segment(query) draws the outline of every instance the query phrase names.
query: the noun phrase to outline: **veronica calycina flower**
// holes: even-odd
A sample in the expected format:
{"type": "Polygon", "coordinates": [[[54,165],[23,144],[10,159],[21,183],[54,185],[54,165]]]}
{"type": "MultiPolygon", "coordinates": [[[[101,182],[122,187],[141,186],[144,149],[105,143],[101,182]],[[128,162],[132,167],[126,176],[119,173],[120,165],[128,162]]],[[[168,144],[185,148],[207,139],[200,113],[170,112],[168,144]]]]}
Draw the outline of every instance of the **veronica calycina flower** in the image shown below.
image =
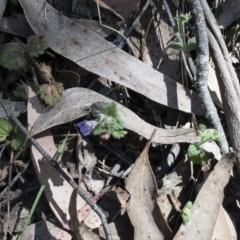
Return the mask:
{"type": "Polygon", "coordinates": [[[91,134],[95,125],[96,125],[96,121],[93,120],[89,121],[85,120],[80,122],[77,124],[77,126],[82,134],[85,136],[87,136],[91,134]]]}
{"type": "Polygon", "coordinates": [[[91,114],[94,119],[89,121],[85,120],[77,124],[78,127],[83,135],[86,136],[90,135],[92,133],[95,135],[100,135],[100,137],[106,140],[112,135],[115,138],[119,139],[125,136],[127,132],[124,129],[124,122],[122,121],[120,116],[118,112],[117,106],[115,102],[107,103],[101,102],[97,102],[99,103],[95,103],[90,107],[91,109],[91,114]]]}

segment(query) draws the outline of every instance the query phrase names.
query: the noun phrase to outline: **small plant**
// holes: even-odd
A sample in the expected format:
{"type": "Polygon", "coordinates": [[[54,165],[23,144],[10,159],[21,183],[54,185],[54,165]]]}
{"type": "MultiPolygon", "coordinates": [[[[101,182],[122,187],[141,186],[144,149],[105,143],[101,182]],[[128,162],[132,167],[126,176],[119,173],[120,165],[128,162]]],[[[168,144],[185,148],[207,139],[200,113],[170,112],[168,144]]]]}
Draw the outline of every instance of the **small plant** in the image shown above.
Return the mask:
{"type": "Polygon", "coordinates": [[[184,224],[188,223],[190,221],[191,217],[192,202],[190,201],[188,201],[185,205],[181,213],[181,216],[184,224]]]}
{"type": "Polygon", "coordinates": [[[194,37],[190,38],[186,44],[185,41],[185,24],[193,17],[189,14],[182,14],[179,16],[174,18],[174,19],[178,25],[179,31],[181,33],[181,37],[183,41],[180,43],[173,42],[168,45],[168,48],[178,49],[178,50],[182,49],[184,52],[188,52],[196,49],[197,44],[196,43],[196,38],[194,37]]]}
{"type": "Polygon", "coordinates": [[[91,111],[92,117],[95,119],[91,120],[85,120],[81,122],[78,123],[77,126],[82,134],[85,136],[92,134],[96,135],[100,135],[101,138],[106,140],[110,138],[110,135],[117,139],[124,137],[127,133],[128,132],[124,130],[124,122],[122,121],[120,116],[118,112],[117,106],[115,102],[108,103],[104,103],[100,102],[101,103],[96,103],[91,106],[91,111]]]}
{"type": "Polygon", "coordinates": [[[0,65],[1,65],[9,70],[24,71],[27,69],[27,54],[28,54],[33,57],[37,57],[42,54],[44,53],[48,46],[48,41],[45,37],[36,35],[34,35],[29,37],[27,41],[28,43],[28,47],[24,48],[23,46],[19,45],[6,45],[5,48],[0,55],[0,65]]]}
{"type": "Polygon", "coordinates": [[[205,142],[216,141],[221,141],[221,137],[217,131],[213,129],[206,129],[206,127],[200,123],[198,133],[199,134],[198,139],[199,141],[196,143],[194,143],[189,146],[187,154],[190,161],[191,161],[194,163],[203,165],[207,164],[209,159],[213,158],[213,154],[210,152],[208,152],[201,147],[205,142]]]}
{"type": "MultiPolygon", "coordinates": [[[[25,145],[26,139],[25,135],[17,128],[15,128],[15,125],[9,120],[5,120],[7,119],[0,118],[0,142],[1,142],[6,140],[8,136],[13,135],[13,139],[11,143],[11,145],[12,149],[16,151],[21,149],[25,145]]],[[[26,146],[26,147],[30,147],[30,142],[27,141],[26,146]]]]}

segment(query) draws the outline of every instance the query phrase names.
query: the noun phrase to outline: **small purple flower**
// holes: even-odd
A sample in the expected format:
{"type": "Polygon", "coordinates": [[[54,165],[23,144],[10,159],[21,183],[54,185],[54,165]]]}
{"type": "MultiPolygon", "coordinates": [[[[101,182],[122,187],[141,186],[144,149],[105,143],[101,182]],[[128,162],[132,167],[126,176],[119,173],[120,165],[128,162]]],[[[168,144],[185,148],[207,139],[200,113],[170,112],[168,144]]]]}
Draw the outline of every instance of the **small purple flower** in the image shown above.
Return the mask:
{"type": "Polygon", "coordinates": [[[95,123],[95,121],[89,121],[85,120],[83,121],[78,123],[77,126],[82,134],[85,136],[87,136],[91,134],[93,130],[95,123]]]}

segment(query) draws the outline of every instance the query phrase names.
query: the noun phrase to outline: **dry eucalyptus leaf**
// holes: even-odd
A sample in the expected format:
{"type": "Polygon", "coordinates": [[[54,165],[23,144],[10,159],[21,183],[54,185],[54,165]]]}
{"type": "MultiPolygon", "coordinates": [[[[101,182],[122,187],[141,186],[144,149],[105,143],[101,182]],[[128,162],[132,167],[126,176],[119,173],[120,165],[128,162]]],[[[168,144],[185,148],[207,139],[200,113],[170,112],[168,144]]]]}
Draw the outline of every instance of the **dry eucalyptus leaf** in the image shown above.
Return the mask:
{"type": "Polygon", "coordinates": [[[217,219],[216,224],[214,228],[213,234],[211,238],[211,240],[227,240],[225,239],[237,240],[237,233],[232,221],[225,209],[221,206],[220,209],[217,219]]]}
{"type": "MultiPolygon", "coordinates": [[[[114,31],[101,25],[99,21],[86,19],[78,19],[72,18],[72,20],[78,23],[86,28],[91,31],[94,32],[103,38],[105,38],[114,32],[114,31]]],[[[114,29],[118,28],[123,22],[124,21],[120,21],[116,23],[106,23],[102,22],[103,24],[108,26],[114,29]]]]}
{"type": "MultiPolygon", "coordinates": [[[[44,190],[45,192],[45,196],[47,199],[52,210],[59,221],[64,227],[69,229],[69,222],[70,218],[68,210],[70,198],[73,189],[60,175],[54,168],[53,171],[48,181],[44,190]]],[[[28,86],[27,90],[29,98],[28,105],[28,124],[30,130],[31,128],[41,112],[44,111],[35,93],[28,86]]],[[[40,183],[44,181],[46,174],[51,167],[49,163],[45,160],[35,147],[33,146],[31,150],[32,159],[34,167],[40,183]]],[[[37,136],[36,139],[38,142],[50,156],[54,156],[57,150],[52,136],[50,131],[46,130],[37,136]]],[[[77,202],[78,204],[77,209],[80,209],[87,204],[78,194],[77,202]]],[[[98,221],[99,219],[98,226],[102,223],[94,211],[93,210],[93,213],[98,221]]],[[[61,165],[61,168],[69,175],[65,166],[61,165]]],[[[92,210],[89,206],[89,212],[92,210]]],[[[93,226],[96,227],[96,221],[93,226]]],[[[90,227],[92,225],[87,225],[90,227]]]]}
{"type": "MultiPolygon", "coordinates": [[[[8,17],[4,17],[0,22],[0,31],[11,34],[24,37],[28,37],[32,35],[34,35],[34,33],[26,19],[25,15],[19,14],[15,14],[13,15],[8,17]]],[[[96,33],[102,37],[105,38],[110,35],[114,31],[112,30],[101,25],[100,25],[99,21],[86,19],[82,19],[70,18],[74,21],[78,23],[86,28],[91,31],[96,33]]],[[[116,23],[107,23],[107,25],[115,29],[120,26],[123,22],[124,21],[121,21],[116,23]]]]}
{"type": "Polygon", "coordinates": [[[222,158],[217,164],[214,169],[206,180],[199,193],[195,201],[191,210],[191,217],[190,222],[184,225],[182,224],[180,228],[174,238],[174,240],[192,240],[194,235],[194,240],[211,239],[214,227],[216,223],[217,218],[224,196],[223,192],[224,188],[228,182],[230,177],[231,170],[236,157],[235,154],[225,154],[222,158]]]}
{"type": "MultiPolygon", "coordinates": [[[[72,88],[64,91],[61,99],[56,105],[56,106],[49,111],[41,115],[36,122],[31,132],[31,136],[36,134],[52,127],[58,125],[69,122],[84,116],[88,114],[90,110],[90,106],[95,103],[100,102],[111,102],[113,101],[95,92],[88,89],[82,88],[72,88]]],[[[121,117],[124,122],[124,126],[128,129],[133,131],[146,138],[149,139],[151,134],[155,127],[152,125],[147,123],[141,119],[134,113],[130,110],[123,106],[117,103],[118,109],[121,117]]],[[[165,144],[172,144],[176,142],[186,142],[191,143],[197,141],[197,137],[193,129],[163,129],[157,128],[157,132],[155,137],[154,142],[165,144]]]]}
{"type": "Polygon", "coordinates": [[[43,0],[34,0],[30,1],[26,0],[19,0],[22,6],[28,21],[35,33],[46,37],[49,41],[49,47],[59,54],[71,60],[87,70],[136,91],[153,100],[164,105],[187,112],[192,112],[198,115],[202,114],[201,105],[195,92],[185,89],[182,85],[177,83],[171,79],[148,66],[142,62],[123,51],[99,36],[64,16],[53,8],[43,0]],[[45,12],[47,16],[48,22],[46,20],[45,12]]]}
{"type": "MultiPolygon", "coordinates": [[[[6,100],[2,100],[4,104],[15,117],[17,117],[22,113],[26,111],[26,104],[23,102],[11,102],[6,100]]],[[[0,106],[0,118],[7,118],[5,110],[3,109],[1,105],[0,106]]]]}
{"type": "Polygon", "coordinates": [[[156,196],[157,198],[157,188],[154,176],[149,162],[148,155],[148,151],[156,130],[154,132],[146,146],[141,154],[137,160],[127,179],[126,188],[130,195],[130,199],[127,205],[127,211],[130,219],[134,228],[134,240],[144,240],[148,239],[150,240],[171,239],[171,232],[165,221],[161,212],[157,205],[156,196]]]}

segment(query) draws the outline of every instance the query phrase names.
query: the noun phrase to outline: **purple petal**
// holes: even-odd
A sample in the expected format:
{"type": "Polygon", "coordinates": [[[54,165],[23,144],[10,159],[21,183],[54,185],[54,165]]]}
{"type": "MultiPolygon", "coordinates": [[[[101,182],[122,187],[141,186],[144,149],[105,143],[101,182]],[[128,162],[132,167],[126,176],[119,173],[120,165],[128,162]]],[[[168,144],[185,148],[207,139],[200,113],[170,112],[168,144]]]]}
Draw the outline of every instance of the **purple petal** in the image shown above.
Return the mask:
{"type": "Polygon", "coordinates": [[[78,123],[77,126],[82,134],[85,136],[86,136],[90,135],[93,129],[93,125],[92,121],[89,121],[85,120],[83,121],[78,123]]]}

